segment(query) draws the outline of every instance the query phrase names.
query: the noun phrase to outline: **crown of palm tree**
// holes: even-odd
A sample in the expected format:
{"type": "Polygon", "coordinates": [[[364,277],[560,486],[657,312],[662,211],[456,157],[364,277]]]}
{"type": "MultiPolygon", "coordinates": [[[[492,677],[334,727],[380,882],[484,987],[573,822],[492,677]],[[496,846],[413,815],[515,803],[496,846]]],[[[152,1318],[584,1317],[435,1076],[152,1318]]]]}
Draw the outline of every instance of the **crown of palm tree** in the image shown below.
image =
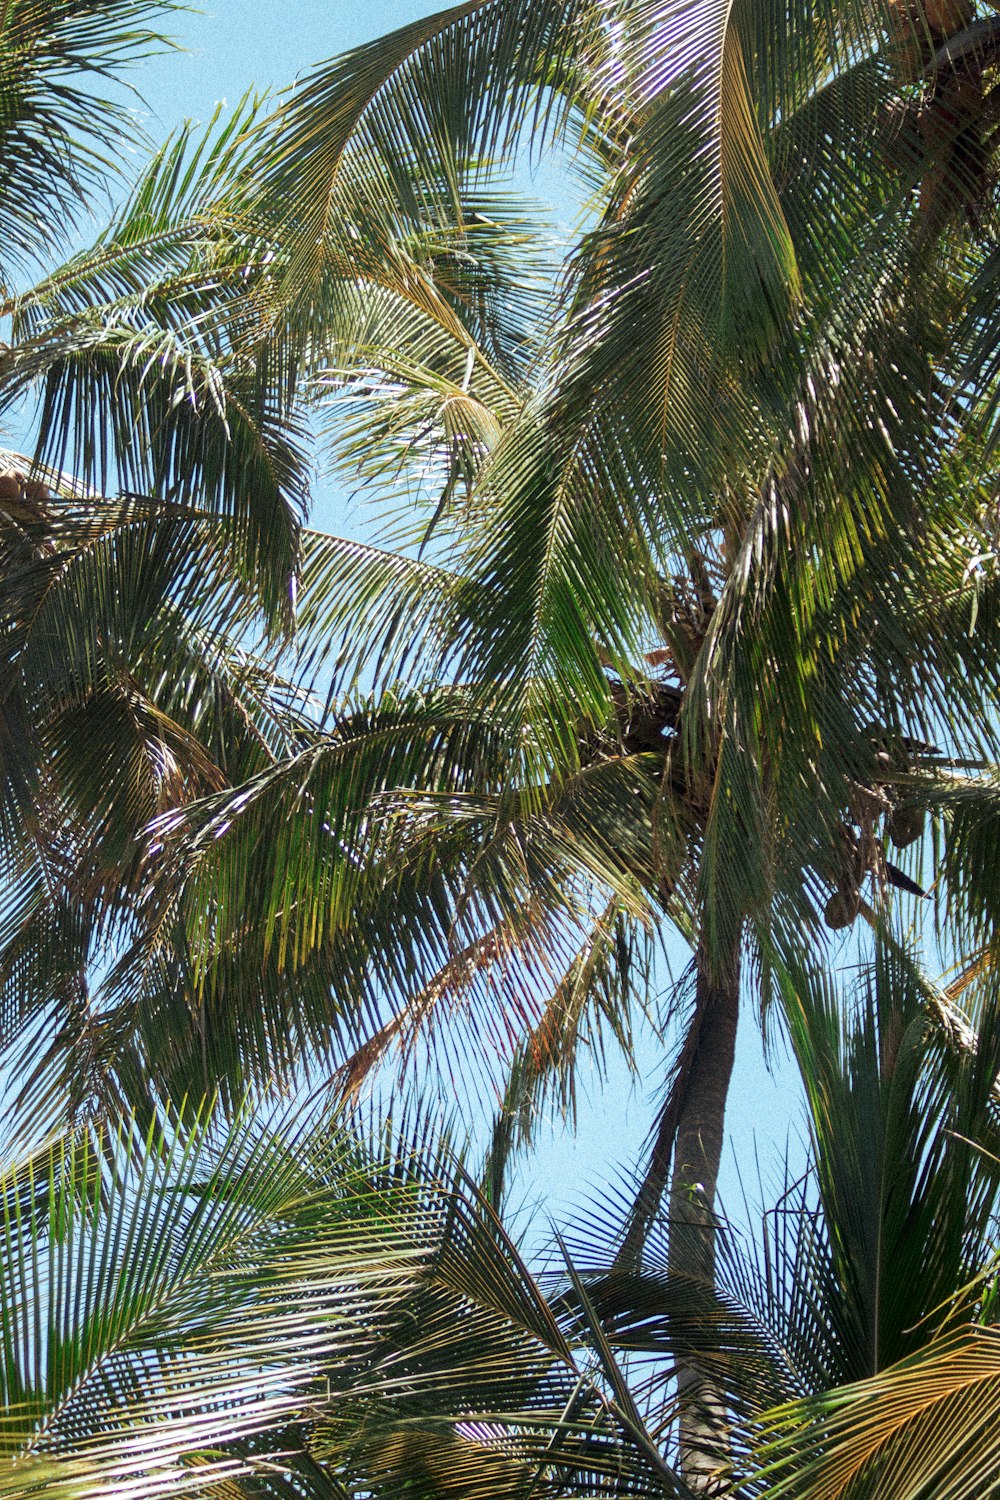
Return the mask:
{"type": "Polygon", "coordinates": [[[303,671],[327,688],[328,716],[285,762],[160,821],[164,878],[150,892],[153,938],[133,952],[128,984],[166,941],[178,998],[192,965],[207,1081],[334,1049],[349,1078],[438,1019],[459,1017],[541,1088],[574,1036],[624,991],[645,930],[667,914],[696,937],[706,978],[735,984],[737,947],[749,930],[766,970],[815,929],[817,906],[838,926],[861,910],[861,881],[915,888],[885,853],[883,818],[902,842],[913,835],[910,805],[973,791],[943,774],[992,752],[992,572],[980,563],[990,522],[992,375],[972,361],[969,310],[990,260],[986,234],[954,213],[932,233],[920,197],[928,160],[884,159],[883,110],[937,99],[942,65],[902,82],[882,11],[836,6],[771,16],[680,7],[526,7],[492,2],[422,21],[316,72],[263,130],[254,207],[283,247],[255,304],[268,338],[281,323],[307,362],[345,461],[397,486],[412,546],[390,551],[310,537],[298,595],[303,671]],[[582,237],[545,309],[519,285],[530,222],[490,183],[529,129],[574,146],[596,196],[597,224],[582,237]]]}

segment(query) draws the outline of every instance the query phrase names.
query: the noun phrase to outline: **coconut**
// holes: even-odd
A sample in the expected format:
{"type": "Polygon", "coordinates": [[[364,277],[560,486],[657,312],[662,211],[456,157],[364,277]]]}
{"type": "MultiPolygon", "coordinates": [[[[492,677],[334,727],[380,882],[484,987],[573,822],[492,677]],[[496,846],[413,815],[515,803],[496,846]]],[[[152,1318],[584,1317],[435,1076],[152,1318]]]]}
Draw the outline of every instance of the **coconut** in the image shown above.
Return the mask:
{"type": "Polygon", "coordinates": [[[905,848],[923,836],[925,825],[925,813],[919,808],[912,805],[894,808],[887,821],[887,831],[890,839],[897,848],[905,848]]]}
{"type": "Polygon", "coordinates": [[[857,916],[860,905],[860,893],[855,890],[838,890],[829,898],[824,911],[824,918],[827,926],[833,930],[841,930],[851,925],[857,916]]]}

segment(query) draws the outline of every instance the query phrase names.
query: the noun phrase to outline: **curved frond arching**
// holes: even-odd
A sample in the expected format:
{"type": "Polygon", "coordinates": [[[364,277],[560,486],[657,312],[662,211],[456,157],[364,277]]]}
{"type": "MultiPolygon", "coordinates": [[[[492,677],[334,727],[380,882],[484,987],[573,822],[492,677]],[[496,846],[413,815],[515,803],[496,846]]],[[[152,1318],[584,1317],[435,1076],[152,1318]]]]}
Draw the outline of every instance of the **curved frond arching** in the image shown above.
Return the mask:
{"type": "Polygon", "coordinates": [[[6,293],[12,280],[40,253],[50,252],[54,243],[64,242],[89,196],[105,187],[120,160],[123,140],[135,140],[137,124],[121,74],[148,55],[168,49],[170,43],[153,26],[178,8],[173,0],[11,0],[4,10],[0,30],[0,237],[3,245],[0,275],[6,293]]]}
{"type": "Polygon", "coordinates": [[[761,1476],[774,1496],[807,1495],[826,1500],[863,1494],[872,1497],[933,1494],[944,1500],[996,1495],[999,1487],[995,1438],[1000,1382],[996,1329],[975,1326],[949,1335],[869,1380],[771,1414],[761,1455],[761,1476]]]}

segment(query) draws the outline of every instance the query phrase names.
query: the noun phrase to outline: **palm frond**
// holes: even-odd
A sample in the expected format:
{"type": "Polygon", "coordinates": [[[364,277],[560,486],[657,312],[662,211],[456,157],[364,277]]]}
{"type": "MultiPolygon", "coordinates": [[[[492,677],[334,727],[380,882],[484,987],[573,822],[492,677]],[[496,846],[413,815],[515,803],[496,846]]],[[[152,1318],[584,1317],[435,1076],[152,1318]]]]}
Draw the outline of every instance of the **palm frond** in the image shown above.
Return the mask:
{"type": "Polygon", "coordinates": [[[38,256],[65,241],[91,196],[105,186],[121,157],[123,141],[134,141],[139,128],[120,77],[130,66],[170,45],[150,24],[179,8],[169,0],[15,0],[4,9],[0,39],[2,70],[0,74],[0,159],[0,237],[4,246],[0,277],[5,286],[38,256]]]}

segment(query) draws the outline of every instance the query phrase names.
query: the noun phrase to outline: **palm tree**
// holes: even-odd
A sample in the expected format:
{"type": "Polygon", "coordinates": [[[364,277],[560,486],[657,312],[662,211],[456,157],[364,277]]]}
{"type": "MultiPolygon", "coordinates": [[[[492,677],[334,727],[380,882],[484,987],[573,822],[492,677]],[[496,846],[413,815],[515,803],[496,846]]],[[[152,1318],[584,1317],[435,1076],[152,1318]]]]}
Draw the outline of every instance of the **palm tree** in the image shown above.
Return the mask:
{"type": "Polygon", "coordinates": [[[827,1167],[817,1147],[820,1200],[829,1226],[821,1259],[812,1248],[788,1262],[785,1285],[813,1303],[805,1315],[823,1352],[821,1378],[786,1391],[784,1402],[764,1415],[756,1429],[751,1478],[774,1495],[997,1494],[1000,1480],[995,1448],[997,1099],[995,986],[965,976],[947,993],[929,999],[952,1011],[948,1046],[936,1035],[930,1058],[920,1059],[913,1004],[887,1008],[881,986],[876,1021],[864,1044],[858,1036],[839,1082],[824,1055],[822,1033],[837,1026],[829,1004],[808,1045],[813,1064],[806,1069],[816,1139],[826,1141],[827,1167]],[[960,993],[981,1027],[965,1024],[952,1004],[960,993]],[[853,1138],[834,1144],[848,1117],[857,1122],[853,1138]],[[881,1098],[874,1119],[870,1102],[881,1098]]]}
{"type": "Polygon", "coordinates": [[[332,540],[319,547],[303,610],[335,666],[330,722],[286,764],[163,821],[165,881],[153,909],[181,912],[179,948],[194,955],[197,1001],[231,1054],[271,1045],[295,1016],[305,1054],[357,1034],[342,1069],[349,1084],[395,1044],[408,1056],[428,1019],[459,1010],[514,1067],[507,1114],[558,1077],[582,1028],[619,1011],[643,937],[668,915],[692,936],[696,967],[691,1020],[656,1136],[645,1202],[652,1206],[674,1161],[674,1216],[702,1224],[692,1243],[711,1262],[711,1214],[741,985],[749,960],[768,977],[816,930],[819,908],[837,928],[859,913],[861,881],[914,888],[885,855],[884,822],[905,842],[925,772],[995,750],[984,699],[997,675],[989,628],[995,579],[982,580],[975,629],[969,563],[988,518],[993,369],[971,358],[987,302],[966,322],[971,293],[987,285],[989,192],[970,142],[983,127],[974,109],[959,142],[919,147],[966,71],[988,80],[996,43],[992,28],[954,31],[939,56],[880,9],[835,5],[702,11],[683,6],[516,5],[489,0],[419,22],[320,70],[293,93],[265,142],[258,212],[279,223],[282,252],[260,319],[268,335],[284,320],[329,404],[347,459],[374,475],[403,474],[412,549],[383,553],[332,540]],[[519,253],[529,226],[490,184],[489,168],[532,126],[578,149],[598,207],[543,318],[519,293],[519,253]],[[234,995],[260,997],[260,973],[268,973],[268,1036],[228,1017],[234,995]]]}
{"type": "MultiPolygon", "coordinates": [[[[433,487],[431,561],[312,538],[297,606],[309,650],[342,644],[338,686],[375,667],[375,697],[354,726],[365,736],[373,712],[389,758],[368,775],[351,750],[347,838],[374,827],[366,802],[379,789],[428,792],[412,822],[432,839],[437,818],[470,847],[493,830],[499,790],[537,820],[552,797],[575,796],[572,849],[559,828],[537,829],[543,865],[562,860],[554,910],[610,946],[627,918],[670,910],[699,933],[700,1015],[724,992],[718,1037],[732,1026],[739,940],[752,917],[766,959],[773,958],[772,888],[794,902],[805,867],[818,888],[842,888],[830,916],[851,916],[862,872],[892,877],[869,833],[923,753],[903,732],[940,727],[981,749],[980,696],[994,669],[985,630],[968,638],[964,573],[983,507],[973,482],[987,463],[970,424],[946,404],[959,350],[950,336],[977,244],[957,231],[930,256],[901,166],[875,172],[870,116],[844,110],[836,165],[802,164],[792,125],[807,139],[832,98],[895,84],[877,56],[859,54],[862,18],[830,12],[799,19],[785,84],[811,101],[796,113],[767,99],[772,125],[739,134],[740,73],[732,49],[760,46],[736,16],[724,36],[673,13],[612,25],[602,12],[490,4],[426,20],[315,75],[280,115],[276,145],[265,130],[266,196],[245,168],[245,120],[212,148],[188,140],[165,152],[102,247],[18,303],[20,336],[8,367],[11,392],[45,376],[41,452],[94,478],[113,455],[130,491],[216,495],[222,509],[238,503],[247,444],[230,443],[233,414],[254,404],[236,388],[209,457],[199,385],[176,385],[197,336],[205,387],[282,360],[289,397],[259,455],[295,489],[293,347],[342,422],[344,386],[357,411],[346,446],[379,473],[395,458],[433,487]],[[780,238],[790,300],[749,299],[772,332],[753,325],[706,363],[702,312],[681,300],[665,390],[634,357],[638,288],[661,275],[620,256],[680,253],[640,215],[641,196],[670,193],[691,153],[663,146],[647,183],[645,146],[622,133],[641,126],[655,143],[694,129],[710,89],[718,91],[733,181],[768,195],[760,151],[800,164],[781,180],[797,232],[780,238]],[[551,133],[578,131],[607,208],[551,325],[521,287],[530,222],[484,185],[483,155],[512,141],[537,109],[551,133]],[[720,387],[698,443],[677,381],[691,389],[714,370],[720,387]],[[108,370],[129,417],[109,443],[93,368],[108,370]],[[831,210],[864,238],[817,244],[813,226],[831,210]],[[647,393],[635,405],[597,380],[599,361],[647,393]],[[580,845],[583,822],[614,795],[619,820],[580,845]],[[104,325],[91,365],[57,341],[104,325]],[[594,909],[565,895],[580,877],[615,897],[594,909]],[[610,68],[627,80],[601,108],[582,109],[610,68]],[[434,797],[479,786],[487,800],[460,812],[434,797]],[[896,246],[895,280],[868,254],[877,235],[896,246]],[[200,417],[184,438],[161,413],[184,408],[186,395],[200,417]],[[411,141],[406,90],[435,125],[411,141]],[[663,396],[652,455],[644,422],[653,390],[663,396]],[[460,68],[475,110],[455,108],[453,68],[460,68]],[[291,223],[286,216],[292,176],[309,185],[291,223]],[[158,258],[164,272],[154,291],[135,269],[158,258]],[[158,413],[144,441],[128,441],[137,420],[158,413]],[[161,360],[165,324],[182,347],[161,360]],[[669,72],[673,56],[693,59],[690,75],[669,72]],[[837,331],[864,305],[852,341],[837,331]],[[761,729],[780,724],[780,757],[761,729]],[[107,295],[131,275],[123,307],[107,295]],[[659,57],[670,87],[652,88],[659,57]]],[[[227,896],[241,937],[259,905],[266,949],[300,978],[340,918],[330,906],[330,878],[354,914],[343,839],[312,840],[316,869],[285,864],[281,883],[227,896]]],[[[692,177],[692,202],[763,276],[776,240],[746,194],[721,204],[692,177]]],[[[446,959],[451,987],[462,968],[442,890],[414,911],[409,965],[432,981],[446,959]]],[[[236,802],[320,805],[301,789],[333,744],[298,723],[292,760],[236,802]]],[[[277,532],[273,515],[240,513],[249,574],[277,532]]],[[[190,901],[213,964],[226,944],[226,912],[190,901]]],[[[734,275],[712,281],[718,243],[699,231],[696,248],[717,298],[743,296],[734,275]]],[[[388,946],[376,979],[415,988],[397,969],[390,924],[372,922],[388,946]]],[[[225,799],[202,806],[194,823],[219,828],[229,817],[225,799]]],[[[269,578],[272,611],[288,578],[287,560],[269,578]]],[[[362,985],[377,935],[348,976],[362,985]]],[[[385,864],[363,877],[379,901],[385,864]]],[[[488,954],[481,910],[467,921],[488,954]]],[[[234,605],[237,635],[253,614],[234,605]]]]}
{"type": "MultiPolygon", "coordinates": [[[[316,73],[259,134],[162,156],[106,245],[21,305],[9,389],[45,376],[42,452],[52,461],[104,453],[101,395],[123,389],[139,426],[115,433],[127,488],[190,504],[204,490],[235,516],[250,587],[275,526],[237,506],[247,454],[290,481],[263,487],[279,522],[299,470],[291,446],[304,381],[329,404],[348,456],[383,478],[399,469],[421,490],[402,552],[308,536],[297,602],[306,675],[335,670],[327,719],[278,712],[283,686],[272,659],[256,688],[245,751],[222,748],[232,721],[190,721],[200,690],[144,671],[181,711],[169,750],[191,749],[184,789],[135,800],[128,825],[104,840],[114,873],[56,880],[59,944],[77,943],[69,1012],[46,1066],[89,1059],[88,1088],[147,1108],[172,1094],[259,1082],[333,1055],[349,1088],[394,1047],[407,1056],[447,1012],[467,1017],[472,1034],[438,1043],[446,1072],[494,1049],[506,1123],[556,1084],[569,1091],[575,1040],[607,1030],[628,1041],[627,1008],[665,915],[693,937],[692,1010],[626,1253],[635,1257],[672,1162],[676,1269],[710,1273],[715,1252],[712,1208],[742,979],[751,958],[770,988],[825,914],[838,927],[857,914],[868,873],[876,896],[906,878],[886,859],[883,819],[898,836],[948,752],[981,759],[995,748],[983,697],[996,689],[992,576],[979,587],[975,630],[968,566],[988,522],[994,375],[982,335],[991,305],[984,93],[996,39],[958,14],[920,36],[896,15],[835,4],[705,12],[681,6],[521,5],[485,0],[411,26],[316,73]],[[531,223],[488,170],[533,125],[578,148],[598,206],[554,297],[520,289],[531,223]],[[94,998],[81,959],[105,938],[94,998]],[[167,268],[153,290],[138,274],[152,254],[167,268]],[[250,410],[248,443],[232,442],[230,417],[250,410]],[[942,129],[968,74],[960,131],[942,129]],[[106,903],[125,848],[131,879],[106,903]],[[182,735],[219,746],[208,765],[182,735]],[[108,297],[128,293],[105,338],[108,297]],[[203,394],[223,384],[225,417],[203,394]]],[[[24,1040],[42,1025],[54,947],[10,941],[24,1040]]],[[[106,788],[107,752],[77,776],[76,817],[106,788]]],[[[240,593],[224,617],[242,646],[257,617],[240,593]]],[[[133,565],[123,550],[99,587],[106,607],[133,565]]],[[[142,625],[160,641],[177,613],[155,607],[142,625]]],[[[200,626],[230,578],[195,595],[200,626]]],[[[89,664],[124,628],[90,632],[89,664]]],[[[36,618],[15,596],[10,616],[36,618]]]]}
{"type": "MultiPolygon", "coordinates": [[[[712,1473],[688,1469],[690,1488],[733,1495],[996,1494],[999,1483],[990,1431],[995,1417],[996,1156],[998,1040],[994,980],[963,990],[981,1024],[945,1046],[934,1012],[957,1019],[956,996],[930,986],[903,952],[883,945],[849,992],[819,971],[798,973],[790,1028],[807,1093],[812,1162],[804,1177],[793,1171],[749,1239],[720,1220],[716,1277],[711,1282],[676,1271],[668,1218],[658,1214],[638,1264],[623,1264],[619,1250],[628,1231],[629,1199],[619,1191],[596,1203],[559,1240],[541,1288],[569,1347],[531,1382],[509,1356],[513,1333],[538,1354],[545,1343],[526,1267],[521,1273],[526,1292],[504,1308],[505,1336],[494,1346],[486,1320],[503,1297],[501,1273],[481,1269],[473,1306],[463,1317],[414,1315],[402,1349],[397,1334],[365,1384],[361,1418],[348,1405],[327,1451],[350,1464],[361,1452],[369,1465],[359,1482],[379,1490],[435,1493],[442,1473],[463,1496],[503,1492],[691,1494],[676,1470],[678,1409],[692,1394],[676,1384],[677,1367],[700,1366],[725,1404],[728,1439],[712,1473]],[[600,1394],[595,1412],[584,1368],[600,1394]]],[[[483,1252],[468,1240],[468,1262],[483,1252]]]]}
{"type": "Polygon", "coordinates": [[[416,1140],[373,1144],[343,1119],[306,1119],[273,1107],[266,1117],[239,1110],[231,1120],[208,1108],[186,1128],[174,1119],[165,1130],[139,1131],[134,1117],[67,1132],[4,1164],[0,1339],[4,1352],[4,1415],[0,1430],[0,1494],[67,1497],[181,1495],[331,1496],[343,1492],[304,1447],[304,1436],[338,1387],[363,1369],[381,1319],[423,1283],[445,1208],[432,1176],[420,1183],[412,1172],[416,1140]]]}
{"type": "Polygon", "coordinates": [[[997,1492],[991,1457],[971,1445],[995,1413],[996,1160],[998,1035],[994,976],[964,987],[967,1029],[956,1032],[958,995],[935,990],[900,950],[883,944],[848,992],[819,970],[797,974],[790,1027],[806,1088],[812,1160],[806,1175],[787,1181],[749,1240],[721,1220],[714,1280],[676,1272],[667,1215],[657,1214],[638,1263],[621,1261],[631,1196],[609,1193],[554,1240],[547,1268],[530,1263],[486,1197],[422,1121],[375,1139],[358,1117],[283,1111],[227,1121],[217,1110],[143,1134],[132,1119],[69,1132],[4,1167],[0,1337],[5,1402],[3,1492],[87,1496],[110,1493],[344,1497],[356,1494],[559,1495],[693,1494],[677,1471],[678,1363],[709,1367],[732,1437],[722,1462],[725,1493],[841,1493],[830,1429],[871,1484],[871,1461],[911,1465],[914,1493],[968,1494],[997,1492]],[[927,1374],[942,1370],[952,1381],[927,1404],[927,1374]],[[934,1012],[951,1017],[952,1045],[944,1045],[934,1012]],[[941,1456],[965,1463],[950,1489],[941,1456]]]}
{"type": "Polygon", "coordinates": [[[413,518],[414,550],[397,558],[330,544],[326,628],[347,624],[337,688],[375,662],[370,699],[355,705],[333,693],[334,722],[286,766],[167,820],[169,892],[183,887],[183,949],[196,952],[198,1002],[228,1039],[223,1011],[265,971],[286,1016],[288,987],[306,986],[314,1054],[347,1027],[357,1046],[337,1059],[348,1088],[395,1046],[409,1059],[436,1017],[464,1011],[473,1039],[441,1044],[446,1077],[486,1043],[509,1065],[498,1137],[570,1066],[576,1037],[615,1014],[649,964],[641,933],[669,917],[693,938],[695,993],[624,1254],[634,1256],[669,1177],[677,1271],[712,1273],[713,1206],[743,975],[749,963],[769,981],[816,932],[819,908],[834,928],[853,921],[869,874],[877,907],[889,884],[918,889],[886,856],[885,830],[907,843],[929,774],[996,754],[982,690],[996,681],[990,576],[974,608],[968,566],[987,524],[994,372],[980,338],[990,271],[984,98],[997,38],[957,11],[921,36],[890,11],[844,6],[743,9],[486,4],[421,21],[316,73],[281,112],[262,197],[287,249],[262,326],[287,317],[348,431],[343,451],[383,477],[399,463],[429,497],[413,518]],[[582,238],[545,320],[518,302],[513,250],[525,227],[483,200],[489,161],[512,149],[530,122],[577,146],[594,190],[598,224],[582,238]]]}
{"type": "Polygon", "coordinates": [[[4,634],[0,863],[4,888],[0,980],[5,1091],[27,1107],[4,1125],[15,1131],[96,1099],[121,1107],[100,1060],[127,1021],[94,1006],[94,981],[130,942],[151,851],[141,832],[156,814],[250,776],[286,757],[298,742],[302,703],[277,666],[290,621],[309,468],[295,370],[283,362],[279,339],[248,352],[238,334],[272,251],[238,204],[248,145],[264,106],[248,98],[204,130],[184,126],[129,183],[113,153],[139,131],[119,74],[166,41],[149,27],[172,6],[126,0],[5,5],[0,18],[2,124],[0,311],[11,331],[0,353],[0,412],[23,431],[32,397],[33,455],[0,454],[0,540],[4,634]],[[125,186],[125,199],[93,246],[80,248],[80,221],[125,186]],[[229,218],[217,210],[224,185],[229,218]]]}

